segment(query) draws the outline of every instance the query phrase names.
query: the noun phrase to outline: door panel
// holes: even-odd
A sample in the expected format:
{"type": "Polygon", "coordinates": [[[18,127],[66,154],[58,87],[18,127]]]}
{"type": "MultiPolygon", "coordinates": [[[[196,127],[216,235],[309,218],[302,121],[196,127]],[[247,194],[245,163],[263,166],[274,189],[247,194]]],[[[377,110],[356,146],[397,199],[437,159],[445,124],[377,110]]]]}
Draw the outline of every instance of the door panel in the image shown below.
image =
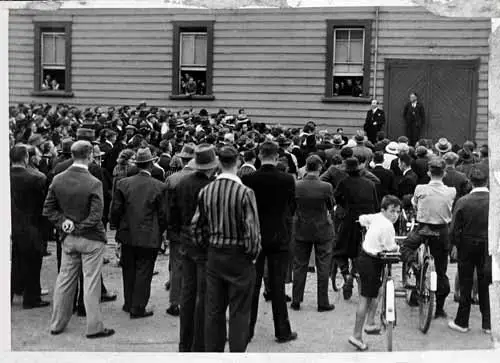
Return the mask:
{"type": "Polygon", "coordinates": [[[424,64],[416,65],[410,67],[404,65],[390,66],[390,77],[389,102],[384,105],[387,115],[387,133],[390,138],[396,138],[406,133],[406,128],[403,116],[403,109],[408,100],[410,92],[416,92],[420,97],[420,99],[424,106],[427,104],[428,95],[427,76],[427,69],[424,64]]]}

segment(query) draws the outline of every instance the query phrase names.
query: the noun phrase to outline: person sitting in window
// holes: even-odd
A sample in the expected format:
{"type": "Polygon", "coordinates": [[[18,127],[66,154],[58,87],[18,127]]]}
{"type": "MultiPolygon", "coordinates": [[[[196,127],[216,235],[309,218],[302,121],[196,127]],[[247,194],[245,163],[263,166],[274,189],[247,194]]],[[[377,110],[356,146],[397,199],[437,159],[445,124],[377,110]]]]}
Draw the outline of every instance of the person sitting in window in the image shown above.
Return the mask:
{"type": "Polygon", "coordinates": [[[197,94],[200,95],[205,95],[206,93],[206,83],[203,81],[198,81],[197,94]]]}
{"type": "Polygon", "coordinates": [[[341,91],[341,87],[340,83],[336,82],[334,85],[334,89],[333,96],[337,96],[339,95],[341,91]]]}
{"type": "Polygon", "coordinates": [[[181,80],[181,92],[183,93],[187,93],[187,85],[189,81],[190,77],[191,78],[189,74],[187,73],[186,72],[181,80]]]}
{"type": "Polygon", "coordinates": [[[344,95],[352,95],[353,93],[353,82],[351,78],[347,78],[345,84],[343,90],[342,89],[344,95]]]}
{"type": "Polygon", "coordinates": [[[191,96],[196,94],[197,87],[196,82],[195,82],[193,77],[190,77],[189,80],[186,85],[186,89],[185,91],[186,95],[187,95],[191,96]]]}
{"type": "Polygon", "coordinates": [[[361,79],[356,79],[355,82],[355,84],[352,91],[352,96],[355,97],[359,97],[363,96],[363,90],[362,86],[361,79]]]}
{"type": "Polygon", "coordinates": [[[47,74],[42,84],[42,88],[43,90],[47,90],[51,89],[51,85],[52,79],[50,74],[47,74]]]}
{"type": "Polygon", "coordinates": [[[54,90],[59,90],[60,86],[56,79],[53,79],[51,82],[51,89],[54,90]]]}

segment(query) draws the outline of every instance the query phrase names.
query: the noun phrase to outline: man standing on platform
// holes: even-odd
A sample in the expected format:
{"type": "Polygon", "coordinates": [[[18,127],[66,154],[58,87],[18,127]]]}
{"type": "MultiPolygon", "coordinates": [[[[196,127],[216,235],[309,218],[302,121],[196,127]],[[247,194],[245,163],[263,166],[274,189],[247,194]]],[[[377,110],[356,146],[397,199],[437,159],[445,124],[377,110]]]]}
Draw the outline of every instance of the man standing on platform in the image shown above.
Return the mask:
{"type": "Polygon", "coordinates": [[[130,318],[141,318],[153,315],[153,311],[145,310],[149,299],[155,262],[162,242],[162,235],[166,228],[166,188],[165,184],[151,177],[151,171],[155,159],[148,148],[138,150],[136,158],[136,165],[139,170],[138,174],[119,180],[114,191],[112,209],[110,213],[110,220],[112,224],[117,226],[116,240],[122,245],[121,261],[123,270],[124,300],[123,310],[130,314],[130,318]]]}
{"type": "Polygon", "coordinates": [[[414,146],[417,141],[421,136],[421,131],[425,123],[425,111],[423,106],[419,100],[417,94],[413,92],[410,96],[409,102],[404,106],[403,116],[406,123],[406,131],[409,142],[410,145],[414,146]]]}
{"type": "Polygon", "coordinates": [[[203,248],[208,246],[207,263],[207,295],[205,345],[207,352],[224,352],[226,337],[226,311],[229,304],[229,347],[231,352],[245,352],[248,342],[251,308],[255,278],[255,261],[261,249],[261,239],[256,200],[253,190],[243,185],[237,174],[238,151],[232,147],[223,147],[218,155],[222,171],[214,182],[207,185],[199,193],[197,210],[192,220],[193,233],[196,243],[203,248]]]}
{"type": "Polygon", "coordinates": [[[364,131],[365,131],[369,141],[373,144],[377,143],[376,142],[377,133],[382,130],[385,123],[385,115],[384,111],[379,108],[378,101],[374,99],[371,103],[371,109],[367,113],[367,114],[364,126],[364,131]]]}
{"type": "Polygon", "coordinates": [[[277,342],[282,343],[297,339],[297,332],[292,332],[287,310],[285,290],[285,279],[289,262],[290,245],[291,241],[290,220],[295,212],[295,181],[293,176],[279,171],[276,167],[278,160],[279,147],[275,142],[267,141],[260,146],[259,158],[262,162],[259,170],[243,177],[243,183],[253,189],[257,202],[262,241],[262,251],[256,262],[256,282],[253,297],[249,340],[253,338],[257,317],[260,291],[264,269],[264,262],[267,256],[275,334],[277,342]]]}

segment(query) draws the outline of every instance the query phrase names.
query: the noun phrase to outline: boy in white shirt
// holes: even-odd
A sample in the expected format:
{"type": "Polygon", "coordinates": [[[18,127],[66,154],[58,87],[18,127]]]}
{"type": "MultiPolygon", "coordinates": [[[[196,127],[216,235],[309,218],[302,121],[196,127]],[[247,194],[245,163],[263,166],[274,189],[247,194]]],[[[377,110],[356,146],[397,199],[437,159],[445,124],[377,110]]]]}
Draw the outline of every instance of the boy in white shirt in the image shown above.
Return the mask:
{"type": "Polygon", "coordinates": [[[377,307],[379,290],[382,282],[382,273],[384,264],[382,260],[378,258],[379,252],[398,251],[400,247],[396,244],[395,235],[394,224],[397,220],[401,212],[401,201],[396,197],[392,195],[386,195],[381,202],[381,212],[376,214],[362,215],[359,218],[359,223],[367,230],[357,262],[358,271],[360,278],[360,298],[358,307],[353,335],[349,338],[349,342],[359,350],[363,351],[368,349],[362,338],[364,324],[366,319],[367,324],[365,328],[365,334],[376,335],[380,333],[380,328],[374,323],[377,307]]]}

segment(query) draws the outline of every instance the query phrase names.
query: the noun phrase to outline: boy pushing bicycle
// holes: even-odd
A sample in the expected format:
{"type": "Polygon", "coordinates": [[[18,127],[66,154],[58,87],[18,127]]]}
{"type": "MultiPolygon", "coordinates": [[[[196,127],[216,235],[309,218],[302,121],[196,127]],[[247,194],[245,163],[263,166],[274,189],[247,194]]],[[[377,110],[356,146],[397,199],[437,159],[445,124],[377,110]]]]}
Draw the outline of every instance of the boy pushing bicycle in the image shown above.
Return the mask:
{"type": "Polygon", "coordinates": [[[363,328],[366,322],[365,333],[371,335],[376,335],[380,334],[380,327],[375,324],[375,316],[377,308],[379,291],[382,281],[382,275],[384,263],[377,255],[381,252],[387,252],[398,251],[399,247],[395,241],[395,233],[394,224],[397,220],[401,212],[401,202],[396,196],[388,195],[383,198],[381,205],[381,212],[374,214],[359,216],[359,223],[368,230],[362,243],[362,248],[357,261],[358,271],[360,278],[360,298],[358,306],[353,334],[348,341],[359,350],[363,351],[369,348],[363,341],[363,328]]]}

